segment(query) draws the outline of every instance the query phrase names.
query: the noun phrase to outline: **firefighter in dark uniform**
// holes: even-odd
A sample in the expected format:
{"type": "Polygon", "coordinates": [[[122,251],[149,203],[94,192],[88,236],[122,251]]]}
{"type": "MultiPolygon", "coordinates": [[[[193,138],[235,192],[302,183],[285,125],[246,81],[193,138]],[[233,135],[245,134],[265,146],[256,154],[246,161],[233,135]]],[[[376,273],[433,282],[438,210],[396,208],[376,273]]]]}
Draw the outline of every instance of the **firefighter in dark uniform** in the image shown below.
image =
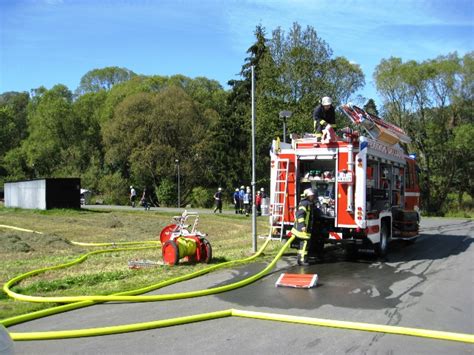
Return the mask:
{"type": "Polygon", "coordinates": [[[316,195],[314,191],[310,188],[303,191],[303,197],[298,205],[298,209],[295,214],[295,220],[294,225],[291,231],[292,235],[295,235],[300,241],[299,248],[297,254],[297,259],[298,265],[309,265],[308,260],[308,255],[309,245],[311,241],[314,207],[314,202],[316,195]]]}
{"type": "Polygon", "coordinates": [[[321,104],[316,107],[313,112],[314,126],[315,134],[319,141],[322,137],[322,131],[325,125],[329,123],[334,127],[335,121],[335,109],[332,104],[332,99],[329,97],[322,97],[321,104]]]}

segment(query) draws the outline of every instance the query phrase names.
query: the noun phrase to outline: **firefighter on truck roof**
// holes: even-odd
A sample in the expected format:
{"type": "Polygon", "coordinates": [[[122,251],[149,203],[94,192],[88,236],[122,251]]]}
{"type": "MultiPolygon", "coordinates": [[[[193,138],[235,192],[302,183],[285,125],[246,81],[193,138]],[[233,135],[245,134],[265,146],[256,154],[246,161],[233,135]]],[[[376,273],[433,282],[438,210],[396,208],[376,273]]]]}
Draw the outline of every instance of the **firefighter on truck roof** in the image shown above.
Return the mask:
{"type": "Polygon", "coordinates": [[[333,127],[336,123],[335,118],[335,109],[332,104],[332,99],[326,96],[321,99],[321,104],[316,107],[313,112],[314,126],[315,133],[317,138],[321,140],[323,133],[323,127],[327,124],[331,124],[333,127]]]}
{"type": "Polygon", "coordinates": [[[295,214],[295,220],[294,225],[291,231],[292,235],[295,235],[300,241],[299,248],[297,254],[297,261],[299,265],[309,265],[308,260],[308,254],[309,244],[311,241],[311,231],[314,208],[314,202],[316,198],[315,192],[310,188],[303,191],[303,197],[300,202],[297,210],[295,214]]]}

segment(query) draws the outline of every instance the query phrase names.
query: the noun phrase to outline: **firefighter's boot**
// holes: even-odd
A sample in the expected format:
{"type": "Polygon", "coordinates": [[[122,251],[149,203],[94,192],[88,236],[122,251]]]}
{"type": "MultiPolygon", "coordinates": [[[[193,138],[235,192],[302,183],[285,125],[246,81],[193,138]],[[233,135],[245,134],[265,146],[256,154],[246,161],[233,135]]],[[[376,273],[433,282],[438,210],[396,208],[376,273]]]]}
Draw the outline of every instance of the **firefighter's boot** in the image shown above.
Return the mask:
{"type": "Polygon", "coordinates": [[[299,248],[297,252],[297,261],[298,265],[303,266],[307,266],[309,265],[308,258],[308,253],[307,248],[308,244],[308,240],[301,240],[299,246],[299,248]]]}

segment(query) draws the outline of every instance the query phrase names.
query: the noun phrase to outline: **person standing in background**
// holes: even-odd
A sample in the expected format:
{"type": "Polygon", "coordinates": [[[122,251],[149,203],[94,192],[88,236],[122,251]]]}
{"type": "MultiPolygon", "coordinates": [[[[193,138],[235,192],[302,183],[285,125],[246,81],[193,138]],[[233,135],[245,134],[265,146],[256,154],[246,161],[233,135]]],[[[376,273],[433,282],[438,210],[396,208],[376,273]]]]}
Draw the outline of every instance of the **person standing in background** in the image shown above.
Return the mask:
{"type": "Polygon", "coordinates": [[[261,210],[262,198],[261,193],[262,192],[258,191],[256,197],[256,206],[257,216],[261,216],[261,210]]]}
{"type": "Polygon", "coordinates": [[[247,186],[245,194],[243,199],[245,212],[246,216],[249,216],[251,207],[252,196],[251,192],[250,187],[247,186]]]}
{"type": "Polygon", "coordinates": [[[133,208],[135,207],[136,195],[136,190],[132,187],[134,186],[130,186],[130,201],[133,208]]]}
{"type": "Polygon", "coordinates": [[[245,187],[243,186],[241,186],[239,192],[239,213],[242,214],[244,213],[244,203],[245,187]]]}
{"type": "Polygon", "coordinates": [[[240,189],[236,188],[234,193],[233,194],[233,201],[235,210],[235,214],[239,214],[240,204],[239,190],[240,189]]]}
{"type": "Polygon", "coordinates": [[[146,186],[143,191],[142,196],[140,202],[140,204],[146,209],[144,210],[149,210],[150,208],[150,206],[147,200],[147,193],[146,186]]]}
{"type": "Polygon", "coordinates": [[[215,214],[218,209],[220,214],[221,212],[222,214],[222,189],[223,188],[219,187],[217,192],[214,195],[215,202],[216,206],[214,210],[214,212],[215,214]]]}

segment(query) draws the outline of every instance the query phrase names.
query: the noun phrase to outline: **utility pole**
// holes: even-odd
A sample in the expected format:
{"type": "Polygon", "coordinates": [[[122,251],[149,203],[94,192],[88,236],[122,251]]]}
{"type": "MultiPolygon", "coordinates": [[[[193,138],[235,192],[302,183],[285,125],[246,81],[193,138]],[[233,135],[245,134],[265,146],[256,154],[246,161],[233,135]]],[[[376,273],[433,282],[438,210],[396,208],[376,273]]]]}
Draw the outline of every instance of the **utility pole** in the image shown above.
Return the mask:
{"type": "Polygon", "coordinates": [[[251,181],[252,189],[252,224],[253,252],[255,253],[257,250],[257,244],[256,221],[256,203],[255,205],[256,197],[255,195],[256,191],[256,159],[255,136],[255,82],[255,67],[251,65],[251,95],[252,119],[252,183],[251,181]]]}
{"type": "Polygon", "coordinates": [[[177,207],[180,208],[181,201],[180,198],[180,163],[179,159],[176,159],[175,162],[177,166],[177,195],[178,193],[177,207]]]}

